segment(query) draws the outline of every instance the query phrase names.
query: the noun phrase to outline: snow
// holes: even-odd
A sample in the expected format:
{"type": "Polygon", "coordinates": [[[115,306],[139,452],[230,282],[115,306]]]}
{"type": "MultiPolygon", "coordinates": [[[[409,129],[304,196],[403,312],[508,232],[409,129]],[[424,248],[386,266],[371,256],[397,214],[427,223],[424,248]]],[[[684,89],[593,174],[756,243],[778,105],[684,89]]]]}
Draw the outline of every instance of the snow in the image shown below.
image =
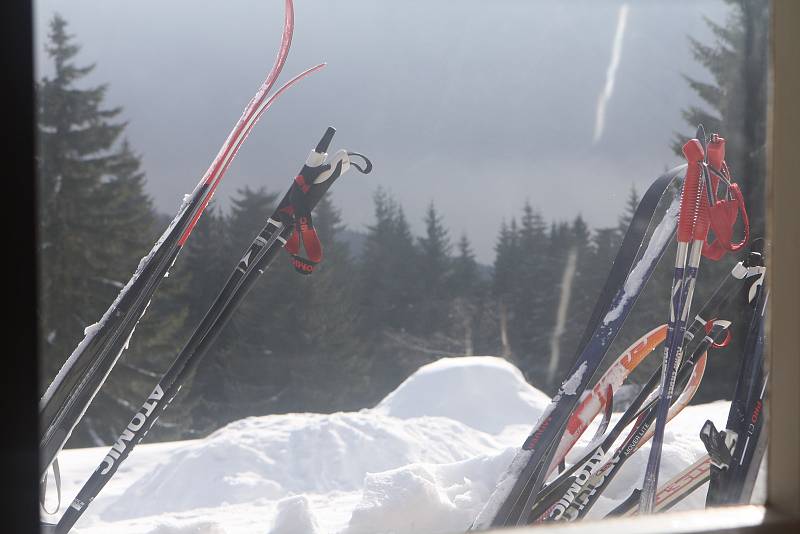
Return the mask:
{"type": "MultiPolygon", "coordinates": [[[[549,401],[548,397],[525,382],[519,370],[503,359],[490,357],[446,358],[422,367],[375,407],[357,412],[326,414],[300,413],[246,418],[223,427],[202,440],[140,445],[84,515],[74,531],[86,534],[113,532],[124,534],[227,534],[261,532],[272,534],[448,533],[465,531],[488,500],[525,437],[549,401]]],[[[729,405],[726,401],[685,408],[667,427],[661,476],[666,481],[705,453],[697,433],[708,417],[719,427],[724,426],[729,405]]],[[[69,502],[107,451],[103,448],[65,450],[60,457],[65,503],[69,502]]],[[[650,444],[628,461],[589,516],[601,517],[640,483],[650,444]]],[[[675,509],[703,508],[705,492],[701,488],[675,509]]],[[[587,446],[594,429],[590,427],[566,459],[575,461],[587,446]]],[[[763,480],[758,481],[756,493],[763,499],[763,480]]]]}
{"type": "Polygon", "coordinates": [[[612,309],[608,311],[603,320],[603,325],[608,325],[617,319],[623,311],[626,304],[632,296],[638,294],[640,289],[645,282],[645,278],[650,268],[658,259],[660,252],[665,246],[666,242],[670,240],[677,226],[678,216],[680,205],[680,196],[676,194],[662,219],[656,227],[641,258],[632,269],[625,281],[621,295],[612,309]]]}
{"type": "Polygon", "coordinates": [[[569,379],[565,381],[561,388],[561,389],[565,395],[574,395],[577,393],[577,389],[580,385],[583,379],[583,377],[587,369],[587,362],[583,362],[579,368],[576,371],[569,379]]]}
{"type": "Polygon", "coordinates": [[[550,402],[549,397],[526,382],[521,372],[512,364],[496,357],[474,357],[444,358],[423,367],[405,381],[372,411],[403,419],[425,416],[440,416],[453,419],[481,431],[493,434],[501,432],[506,426],[524,421],[534,422],[550,402]]]}

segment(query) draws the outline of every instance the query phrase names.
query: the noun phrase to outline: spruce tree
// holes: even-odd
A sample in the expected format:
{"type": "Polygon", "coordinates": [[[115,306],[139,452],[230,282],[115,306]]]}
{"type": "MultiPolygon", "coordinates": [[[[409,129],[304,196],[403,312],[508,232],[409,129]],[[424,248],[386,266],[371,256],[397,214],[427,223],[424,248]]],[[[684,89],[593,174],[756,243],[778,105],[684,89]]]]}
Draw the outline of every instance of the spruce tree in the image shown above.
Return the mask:
{"type": "Polygon", "coordinates": [[[545,353],[548,341],[549,326],[552,324],[551,311],[546,305],[549,295],[553,290],[553,285],[549,283],[554,258],[547,256],[548,250],[547,225],[540,213],[531,206],[527,200],[523,208],[518,240],[518,257],[515,267],[516,286],[512,300],[513,313],[512,330],[512,344],[516,338],[517,355],[521,366],[526,373],[531,373],[538,364],[537,360],[545,353]]]}
{"type": "Polygon", "coordinates": [[[375,214],[375,223],[369,226],[364,250],[361,261],[361,303],[365,319],[365,333],[374,333],[385,327],[403,331],[413,328],[416,323],[416,309],[420,296],[418,272],[419,264],[417,258],[418,252],[408,224],[402,209],[386,191],[379,189],[374,196],[375,214]]]}
{"type": "MultiPolygon", "coordinates": [[[[687,77],[690,86],[704,102],[704,106],[694,106],[686,109],[683,114],[690,129],[686,134],[677,136],[673,147],[678,154],[685,140],[692,137],[697,123],[703,123],[707,133],[718,132],[726,139],[726,160],[736,181],[740,186],[744,195],[751,226],[751,237],[763,237],[765,232],[766,130],[768,96],[769,34],[769,2],[765,0],[725,0],[731,8],[729,16],[725,21],[706,20],[716,40],[712,43],[704,43],[691,38],[691,45],[696,60],[706,69],[714,81],[708,83],[687,77]]],[[[738,313],[730,317],[734,321],[733,340],[727,349],[715,351],[721,355],[709,359],[704,387],[698,392],[697,401],[705,401],[719,398],[730,398],[735,380],[736,366],[725,360],[727,354],[739,354],[743,340],[741,334],[747,322],[746,314],[738,313]]],[[[723,261],[715,262],[705,260],[700,270],[694,302],[699,307],[739,257],[730,253],[723,261]]],[[[740,224],[734,234],[741,235],[740,224]]]]}
{"type": "MultiPolygon", "coordinates": [[[[55,15],[51,21],[46,51],[54,66],[52,76],[45,76],[37,83],[39,152],[37,160],[39,185],[40,308],[42,387],[46,386],[83,336],[83,330],[101,317],[133,272],[142,256],[146,254],[157,233],[151,201],[144,192],[144,178],[138,157],[127,142],[118,142],[126,124],[118,120],[122,109],[105,107],[106,85],[84,88],[81,83],[95,65],[79,66],[75,62],[79,49],[61,16],[55,15]]],[[[134,354],[125,354],[69,443],[76,445],[98,444],[113,438],[131,417],[130,397],[146,390],[159,360],[171,350],[170,335],[179,326],[180,316],[170,321],[165,320],[164,329],[150,329],[142,322],[132,340],[132,344],[139,344],[134,354]],[[147,359],[137,358],[137,353],[150,355],[147,359]]]]}
{"type": "Polygon", "coordinates": [[[731,6],[730,17],[723,23],[706,20],[716,39],[712,45],[690,38],[694,58],[708,70],[714,81],[710,83],[687,77],[687,82],[708,107],[692,106],[683,111],[683,115],[692,131],[676,137],[673,147],[678,155],[684,142],[693,136],[697,124],[703,123],[707,133],[718,132],[726,139],[726,159],[744,194],[754,235],[762,236],[764,229],[764,188],[766,168],[766,153],[767,87],[769,56],[769,2],[765,0],[725,0],[731,6]]]}
{"type": "Polygon", "coordinates": [[[458,255],[453,259],[451,273],[448,285],[452,297],[450,305],[452,322],[451,328],[455,330],[454,337],[463,340],[463,354],[468,355],[474,354],[476,324],[481,305],[483,290],[477,264],[469,241],[466,234],[462,234],[457,244],[458,255]]]}
{"type": "Polygon", "coordinates": [[[516,219],[512,219],[511,223],[502,222],[497,242],[495,246],[495,258],[492,285],[492,293],[496,303],[498,320],[497,345],[502,356],[508,359],[512,358],[514,353],[512,346],[510,323],[512,319],[512,306],[518,285],[516,280],[517,268],[520,258],[520,251],[516,219]]]}
{"type": "Polygon", "coordinates": [[[448,317],[450,294],[448,283],[452,269],[450,253],[451,248],[448,233],[432,201],[428,207],[424,220],[426,232],[424,236],[418,239],[419,257],[419,283],[423,298],[418,305],[416,331],[424,337],[443,332],[449,328],[450,322],[448,317]]]}

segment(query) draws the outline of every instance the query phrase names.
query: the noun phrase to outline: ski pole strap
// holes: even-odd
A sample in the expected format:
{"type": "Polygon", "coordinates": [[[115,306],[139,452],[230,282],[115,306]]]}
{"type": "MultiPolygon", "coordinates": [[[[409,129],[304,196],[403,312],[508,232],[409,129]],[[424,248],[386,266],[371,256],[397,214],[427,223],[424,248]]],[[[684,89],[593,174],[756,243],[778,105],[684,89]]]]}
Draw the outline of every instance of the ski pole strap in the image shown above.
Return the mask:
{"type": "MultiPolygon", "coordinates": [[[[717,342],[716,340],[712,341],[711,346],[713,348],[723,348],[730,344],[731,338],[731,329],[726,327],[725,329],[726,337],[721,341],[717,342]]],[[[713,329],[716,322],[719,318],[715,318],[707,321],[704,327],[704,329],[707,335],[711,335],[713,329]]]]}
{"type": "Polygon", "coordinates": [[[57,494],[57,500],[56,507],[52,511],[47,509],[45,503],[47,484],[47,477],[44,478],[41,485],[40,499],[40,503],[42,510],[49,515],[57,513],[60,508],[61,502],[61,479],[58,458],[56,457],[53,462],[52,465],[56,488],[57,494]]]}
{"type": "Polygon", "coordinates": [[[291,263],[297,272],[308,276],[323,259],[323,247],[313,223],[312,212],[312,206],[309,201],[309,192],[316,186],[332,178],[336,178],[343,174],[352,166],[363,174],[369,174],[373,166],[371,161],[363,154],[341,150],[334,157],[330,163],[310,169],[312,176],[307,177],[301,174],[296,177],[289,194],[289,204],[280,210],[285,226],[293,226],[293,231],[287,240],[284,247],[291,257],[291,263]],[[350,156],[355,156],[363,160],[363,166],[352,161],[350,156]],[[305,255],[301,255],[301,245],[305,251],[305,255]]]}
{"type": "Polygon", "coordinates": [[[311,274],[318,263],[322,261],[323,257],[322,245],[314,226],[307,195],[313,185],[307,181],[301,173],[296,177],[290,193],[290,205],[281,211],[291,218],[294,230],[288,239],[284,247],[291,257],[291,262],[296,271],[305,275],[311,274]],[[301,240],[305,253],[305,257],[300,254],[301,240]]]}
{"type": "Polygon", "coordinates": [[[371,161],[367,157],[360,153],[349,151],[348,150],[347,154],[350,158],[350,164],[363,174],[368,174],[372,171],[373,165],[371,161]],[[364,161],[364,167],[361,166],[353,161],[352,160],[352,156],[356,156],[360,158],[364,161]]]}
{"type": "Polygon", "coordinates": [[[725,159],[725,139],[718,135],[714,134],[708,147],[708,167],[714,177],[714,190],[711,195],[714,200],[708,207],[708,215],[714,236],[711,241],[707,240],[703,247],[703,256],[716,261],[720,259],[728,252],[735,252],[741,250],[749,240],[749,221],[743,196],[739,187],[733,180],[725,159]],[[743,224],[743,239],[737,243],[732,243],[733,233],[733,228],[738,218],[740,212],[743,224]],[[725,181],[727,188],[726,199],[716,199],[716,187],[720,180],[725,181]]]}

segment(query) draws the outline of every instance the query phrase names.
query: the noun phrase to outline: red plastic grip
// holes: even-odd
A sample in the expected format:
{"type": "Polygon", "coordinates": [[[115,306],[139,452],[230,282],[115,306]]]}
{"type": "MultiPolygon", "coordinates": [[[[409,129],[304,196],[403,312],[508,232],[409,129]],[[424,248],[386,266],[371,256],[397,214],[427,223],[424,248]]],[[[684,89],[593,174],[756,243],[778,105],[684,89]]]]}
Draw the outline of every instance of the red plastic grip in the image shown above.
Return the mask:
{"type": "Polygon", "coordinates": [[[701,163],[705,157],[702,146],[697,139],[690,139],[683,147],[683,151],[688,163],[686,175],[681,194],[680,210],[677,233],[677,241],[685,243],[691,241],[693,236],[695,223],[700,204],[701,182],[701,163]]]}
{"type": "Polygon", "coordinates": [[[699,184],[700,196],[700,200],[696,217],[696,222],[694,227],[693,238],[695,240],[706,240],[710,226],[709,205],[708,197],[704,190],[706,185],[702,179],[699,184]]]}

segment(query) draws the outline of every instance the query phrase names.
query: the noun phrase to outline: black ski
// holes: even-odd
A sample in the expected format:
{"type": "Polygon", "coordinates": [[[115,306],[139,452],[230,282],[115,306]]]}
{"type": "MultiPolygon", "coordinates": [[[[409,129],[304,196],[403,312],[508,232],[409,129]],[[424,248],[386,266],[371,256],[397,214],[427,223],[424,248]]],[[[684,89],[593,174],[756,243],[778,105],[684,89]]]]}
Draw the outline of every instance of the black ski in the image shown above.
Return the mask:
{"type": "Polygon", "coordinates": [[[765,317],[768,294],[762,285],[753,317],[749,327],[737,382],[725,430],[718,432],[711,421],[706,421],[700,434],[711,460],[709,489],[706,502],[706,506],[718,506],[732,504],[749,504],[753,488],[762,460],[766,444],[766,434],[762,432],[765,418],[764,405],[768,375],[764,369],[764,339],[765,317]]]}

